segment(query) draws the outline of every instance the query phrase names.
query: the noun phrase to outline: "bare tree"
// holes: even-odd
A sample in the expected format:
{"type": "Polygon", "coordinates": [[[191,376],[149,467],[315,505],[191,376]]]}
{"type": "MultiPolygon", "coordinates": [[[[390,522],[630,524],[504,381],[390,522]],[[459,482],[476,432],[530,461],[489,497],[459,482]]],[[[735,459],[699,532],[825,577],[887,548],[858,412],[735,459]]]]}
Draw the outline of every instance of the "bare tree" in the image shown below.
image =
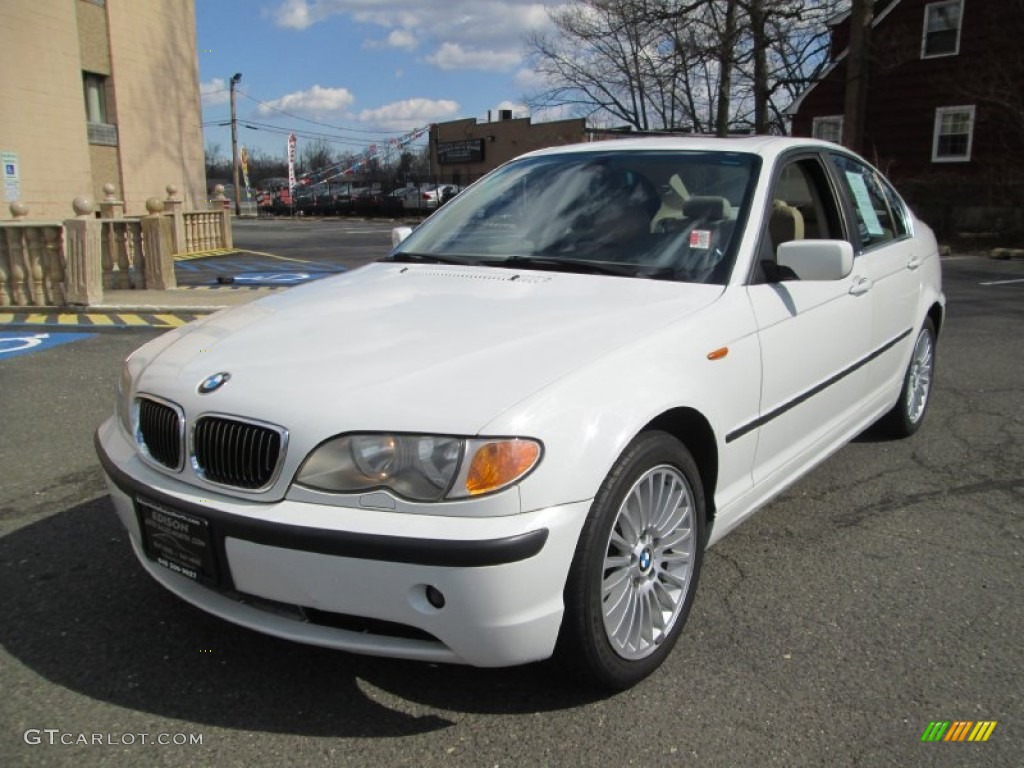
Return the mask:
{"type": "Polygon", "coordinates": [[[305,145],[300,153],[300,167],[303,173],[315,173],[336,164],[334,153],[330,143],[322,139],[317,139],[305,145]]]}
{"type": "Polygon", "coordinates": [[[754,130],[761,133],[786,131],[784,110],[799,91],[808,84],[826,52],[828,35],[824,22],[845,0],[571,0],[549,13],[555,30],[548,34],[535,33],[526,39],[527,52],[548,87],[524,98],[531,107],[569,107],[574,113],[609,123],[618,122],[636,130],[687,130],[725,135],[734,130],[754,130]]]}
{"type": "Polygon", "coordinates": [[[210,141],[206,143],[204,150],[205,158],[205,172],[208,180],[217,180],[228,177],[231,172],[231,164],[229,160],[224,157],[221,143],[210,141]]]}
{"type": "Polygon", "coordinates": [[[856,151],[862,151],[864,140],[865,112],[867,99],[868,79],[871,62],[871,32],[874,14],[874,0],[852,0],[850,20],[850,36],[846,66],[846,80],[844,104],[843,137],[843,144],[856,151]]]}

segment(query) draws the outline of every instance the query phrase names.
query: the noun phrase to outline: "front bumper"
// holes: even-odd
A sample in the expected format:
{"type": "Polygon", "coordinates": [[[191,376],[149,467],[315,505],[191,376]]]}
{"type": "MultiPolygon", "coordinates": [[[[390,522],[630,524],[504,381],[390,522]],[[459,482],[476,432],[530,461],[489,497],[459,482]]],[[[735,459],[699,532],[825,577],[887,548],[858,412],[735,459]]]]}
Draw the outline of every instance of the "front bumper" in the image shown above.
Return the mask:
{"type": "Polygon", "coordinates": [[[287,500],[267,504],[203,491],[149,468],[139,457],[113,417],[98,429],[95,441],[115,510],[128,531],[139,562],[164,587],[201,609],[239,625],[282,638],[356,653],[481,666],[508,666],[547,658],[553,651],[563,612],[562,592],[580,532],[591,502],[585,501],[504,517],[446,517],[328,506],[287,500]],[[146,554],[137,501],[206,521],[210,539],[214,576],[198,581],[170,570],[146,554]],[[429,586],[445,597],[439,608],[426,597],[429,586]]]}

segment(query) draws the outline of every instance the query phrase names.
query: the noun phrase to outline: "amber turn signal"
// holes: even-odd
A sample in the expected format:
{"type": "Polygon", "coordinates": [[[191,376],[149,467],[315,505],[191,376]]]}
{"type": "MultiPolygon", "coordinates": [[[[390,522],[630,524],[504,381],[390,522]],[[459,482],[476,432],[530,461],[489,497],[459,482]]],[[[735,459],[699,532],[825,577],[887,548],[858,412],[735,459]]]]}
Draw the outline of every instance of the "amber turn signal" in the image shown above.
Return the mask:
{"type": "Polygon", "coordinates": [[[532,441],[516,439],[488,442],[478,448],[474,455],[466,476],[465,487],[469,495],[478,495],[499,489],[519,479],[534,467],[540,456],[540,446],[532,441]]]}

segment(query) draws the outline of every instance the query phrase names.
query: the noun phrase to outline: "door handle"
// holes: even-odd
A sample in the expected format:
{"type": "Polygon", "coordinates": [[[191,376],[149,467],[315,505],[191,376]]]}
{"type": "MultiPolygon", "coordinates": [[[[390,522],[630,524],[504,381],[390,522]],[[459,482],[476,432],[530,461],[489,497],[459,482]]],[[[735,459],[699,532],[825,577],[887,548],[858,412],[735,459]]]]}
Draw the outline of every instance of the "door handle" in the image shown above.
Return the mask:
{"type": "Polygon", "coordinates": [[[907,263],[907,267],[912,270],[916,269],[923,264],[924,260],[920,255],[913,255],[907,263]]]}
{"type": "Polygon", "coordinates": [[[873,285],[873,281],[867,277],[862,276],[855,279],[848,292],[853,295],[862,295],[868,292],[873,285]]]}

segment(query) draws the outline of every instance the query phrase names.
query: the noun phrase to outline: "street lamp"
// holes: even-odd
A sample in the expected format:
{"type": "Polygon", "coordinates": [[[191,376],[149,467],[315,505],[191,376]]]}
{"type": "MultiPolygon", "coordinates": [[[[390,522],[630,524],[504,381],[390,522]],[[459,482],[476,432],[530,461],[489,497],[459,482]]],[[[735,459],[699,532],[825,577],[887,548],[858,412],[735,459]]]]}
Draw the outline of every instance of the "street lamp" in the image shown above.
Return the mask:
{"type": "Polygon", "coordinates": [[[235,210],[236,216],[240,216],[240,192],[239,163],[237,136],[236,99],[235,94],[236,86],[242,77],[242,73],[235,73],[230,80],[230,101],[231,123],[231,134],[233,165],[233,175],[235,210]]]}

